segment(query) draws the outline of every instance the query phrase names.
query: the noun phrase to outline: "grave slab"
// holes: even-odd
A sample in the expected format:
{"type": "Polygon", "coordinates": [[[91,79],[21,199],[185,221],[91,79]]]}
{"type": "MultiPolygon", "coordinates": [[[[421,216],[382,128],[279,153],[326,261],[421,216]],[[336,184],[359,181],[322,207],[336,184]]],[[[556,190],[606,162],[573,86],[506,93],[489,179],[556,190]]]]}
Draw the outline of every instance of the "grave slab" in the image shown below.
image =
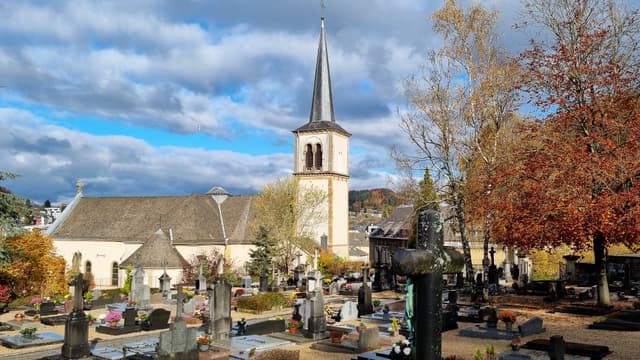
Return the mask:
{"type": "Polygon", "coordinates": [[[494,328],[488,328],[483,325],[476,325],[459,330],[458,334],[461,336],[477,338],[490,339],[497,339],[510,340],[518,336],[517,332],[494,328]]]}
{"type": "MultiPolygon", "coordinates": [[[[599,360],[607,356],[611,352],[607,346],[596,345],[571,342],[565,342],[565,354],[583,356],[590,358],[592,360],[599,360]]],[[[537,339],[526,342],[521,348],[542,351],[547,351],[549,348],[550,339],[537,339]]]]}
{"type": "Polygon", "coordinates": [[[39,329],[43,326],[41,322],[36,322],[29,320],[24,320],[18,321],[14,320],[10,320],[5,323],[6,324],[10,326],[15,330],[20,330],[23,328],[30,328],[34,327],[39,329]]]}
{"type": "Polygon", "coordinates": [[[0,335],[0,341],[4,345],[8,347],[17,349],[30,347],[35,346],[51,344],[56,343],[60,343],[64,341],[64,337],[62,335],[50,332],[39,332],[30,337],[26,337],[22,335],[9,336],[7,335],[0,335]]]}
{"type": "MultiPolygon", "coordinates": [[[[247,352],[254,348],[259,351],[276,348],[292,344],[292,342],[268,336],[258,335],[249,335],[247,336],[232,337],[227,346],[231,349],[232,353],[247,352]]],[[[225,347],[222,343],[218,346],[225,347]]],[[[218,343],[214,341],[214,345],[218,345],[218,343]]]]}

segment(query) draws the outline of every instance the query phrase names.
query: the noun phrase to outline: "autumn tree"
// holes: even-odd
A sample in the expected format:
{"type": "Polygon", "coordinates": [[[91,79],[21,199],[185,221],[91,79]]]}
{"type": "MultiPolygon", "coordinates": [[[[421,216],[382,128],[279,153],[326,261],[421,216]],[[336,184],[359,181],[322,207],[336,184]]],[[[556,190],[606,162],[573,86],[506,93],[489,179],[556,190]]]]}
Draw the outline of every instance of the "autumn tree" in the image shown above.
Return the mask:
{"type": "Polygon", "coordinates": [[[36,229],[34,232],[22,235],[9,237],[5,240],[5,246],[15,254],[10,261],[0,268],[0,277],[1,281],[10,285],[18,296],[38,295],[43,296],[52,296],[67,293],[67,284],[65,274],[66,262],[62,257],[54,253],[53,240],[36,229]]]}
{"type": "Polygon", "coordinates": [[[538,25],[552,36],[549,43],[533,40],[531,48],[522,54],[521,60],[526,72],[522,87],[543,116],[540,122],[529,124],[521,130],[521,145],[513,151],[515,162],[497,169],[495,180],[496,186],[492,207],[496,214],[492,227],[493,232],[504,238],[507,243],[523,249],[553,247],[568,243],[575,251],[593,248],[598,274],[598,304],[608,304],[609,298],[605,264],[606,247],[619,242],[630,247],[637,246],[640,239],[640,188],[638,184],[640,177],[640,124],[638,94],[639,24],[637,11],[629,12],[616,1],[535,0],[526,2],[531,24],[538,25]]]}
{"type": "Polygon", "coordinates": [[[406,91],[411,106],[411,110],[401,115],[401,127],[417,150],[415,154],[405,154],[396,150],[393,155],[396,160],[415,169],[430,169],[434,174],[439,194],[451,210],[463,248],[467,280],[471,281],[474,275],[468,238],[464,188],[468,178],[467,172],[471,156],[478,154],[491,162],[497,150],[492,134],[512,116],[514,104],[512,72],[515,68],[498,46],[495,28],[497,13],[488,11],[479,5],[471,6],[466,12],[453,0],[447,0],[442,8],[433,14],[434,30],[444,38],[445,44],[441,49],[429,53],[421,76],[414,76],[406,82],[406,91]]]}
{"type": "Polygon", "coordinates": [[[228,280],[229,274],[232,268],[232,264],[228,262],[224,262],[224,258],[222,253],[216,249],[212,249],[208,251],[201,251],[200,253],[192,255],[183,266],[182,279],[182,283],[189,284],[194,284],[200,274],[200,270],[202,267],[202,273],[208,283],[215,283],[221,275],[228,280]],[[222,274],[219,273],[220,267],[222,264],[222,274]]]}
{"type": "Polygon", "coordinates": [[[290,266],[294,261],[296,252],[300,250],[310,253],[316,244],[313,239],[315,227],[324,219],[323,210],[327,195],[325,191],[315,188],[300,188],[295,178],[291,176],[274,181],[266,185],[254,201],[254,215],[249,224],[251,231],[256,237],[265,236],[270,243],[275,244],[272,261],[281,271],[288,272],[290,266]]]}

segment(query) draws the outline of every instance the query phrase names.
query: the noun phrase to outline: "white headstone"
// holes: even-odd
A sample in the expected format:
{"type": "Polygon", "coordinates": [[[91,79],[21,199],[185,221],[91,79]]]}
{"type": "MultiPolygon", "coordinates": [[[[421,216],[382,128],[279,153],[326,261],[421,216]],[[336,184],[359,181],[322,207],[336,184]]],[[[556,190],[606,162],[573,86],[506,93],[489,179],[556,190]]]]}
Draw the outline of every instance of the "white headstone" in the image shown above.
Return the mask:
{"type": "Polygon", "coordinates": [[[343,321],[347,321],[357,319],[358,315],[358,313],[357,304],[351,301],[346,301],[343,305],[341,309],[341,320],[343,321]]]}
{"type": "Polygon", "coordinates": [[[184,304],[183,309],[183,314],[191,315],[195,312],[196,306],[196,302],[195,297],[191,299],[186,303],[184,304]]]}

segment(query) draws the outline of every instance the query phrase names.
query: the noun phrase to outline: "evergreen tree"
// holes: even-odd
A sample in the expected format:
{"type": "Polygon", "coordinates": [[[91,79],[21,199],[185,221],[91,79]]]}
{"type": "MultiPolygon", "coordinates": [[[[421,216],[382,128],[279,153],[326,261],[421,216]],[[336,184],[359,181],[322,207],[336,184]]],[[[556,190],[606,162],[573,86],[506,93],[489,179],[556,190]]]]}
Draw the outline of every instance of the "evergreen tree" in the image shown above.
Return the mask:
{"type": "Polygon", "coordinates": [[[258,231],[256,243],[255,241],[256,248],[249,251],[249,254],[251,259],[247,264],[247,270],[249,274],[257,276],[271,267],[272,260],[277,252],[274,240],[269,237],[269,232],[265,227],[261,226],[258,231]]]}
{"type": "Polygon", "coordinates": [[[439,198],[437,194],[435,186],[430,176],[429,170],[426,168],[423,179],[419,182],[419,193],[414,205],[416,212],[423,209],[430,209],[439,210],[439,198]]]}
{"type": "MultiPolygon", "coordinates": [[[[18,223],[19,220],[28,213],[25,199],[19,196],[12,194],[10,190],[0,185],[0,240],[8,236],[14,236],[23,232],[18,223]]],[[[8,179],[15,179],[18,175],[12,173],[0,171],[0,181],[8,179]]],[[[3,252],[3,247],[0,243],[0,252],[3,252]]]]}

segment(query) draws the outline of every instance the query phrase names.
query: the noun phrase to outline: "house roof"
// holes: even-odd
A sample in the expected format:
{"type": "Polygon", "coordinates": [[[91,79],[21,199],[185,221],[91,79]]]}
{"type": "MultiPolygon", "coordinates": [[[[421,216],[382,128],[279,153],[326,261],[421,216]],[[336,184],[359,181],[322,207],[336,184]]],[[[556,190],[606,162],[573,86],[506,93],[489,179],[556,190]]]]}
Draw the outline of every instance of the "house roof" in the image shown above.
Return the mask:
{"type": "Polygon", "coordinates": [[[378,224],[376,229],[368,236],[372,238],[405,239],[407,239],[411,224],[411,220],[413,213],[413,205],[399,205],[390,216],[378,224]]]}
{"type": "Polygon", "coordinates": [[[352,246],[365,247],[369,246],[369,243],[367,235],[363,232],[359,231],[349,231],[349,244],[352,246]]]}
{"type": "MultiPolygon", "coordinates": [[[[163,229],[167,234],[171,230],[174,245],[224,245],[224,237],[217,203],[210,197],[201,193],[188,196],[111,197],[80,197],[76,204],[50,235],[56,240],[79,240],[118,241],[144,243],[157,229],[163,229]]],[[[253,211],[252,204],[253,196],[248,195],[230,196],[220,205],[229,244],[249,244],[253,242],[247,229],[248,223],[253,211]]]]}
{"type": "Polygon", "coordinates": [[[144,243],[126,259],[120,263],[120,268],[125,268],[128,266],[140,266],[144,268],[161,268],[166,266],[166,268],[177,268],[182,269],[187,262],[177,250],[167,235],[162,229],[159,229],[149,237],[144,243]]]}

